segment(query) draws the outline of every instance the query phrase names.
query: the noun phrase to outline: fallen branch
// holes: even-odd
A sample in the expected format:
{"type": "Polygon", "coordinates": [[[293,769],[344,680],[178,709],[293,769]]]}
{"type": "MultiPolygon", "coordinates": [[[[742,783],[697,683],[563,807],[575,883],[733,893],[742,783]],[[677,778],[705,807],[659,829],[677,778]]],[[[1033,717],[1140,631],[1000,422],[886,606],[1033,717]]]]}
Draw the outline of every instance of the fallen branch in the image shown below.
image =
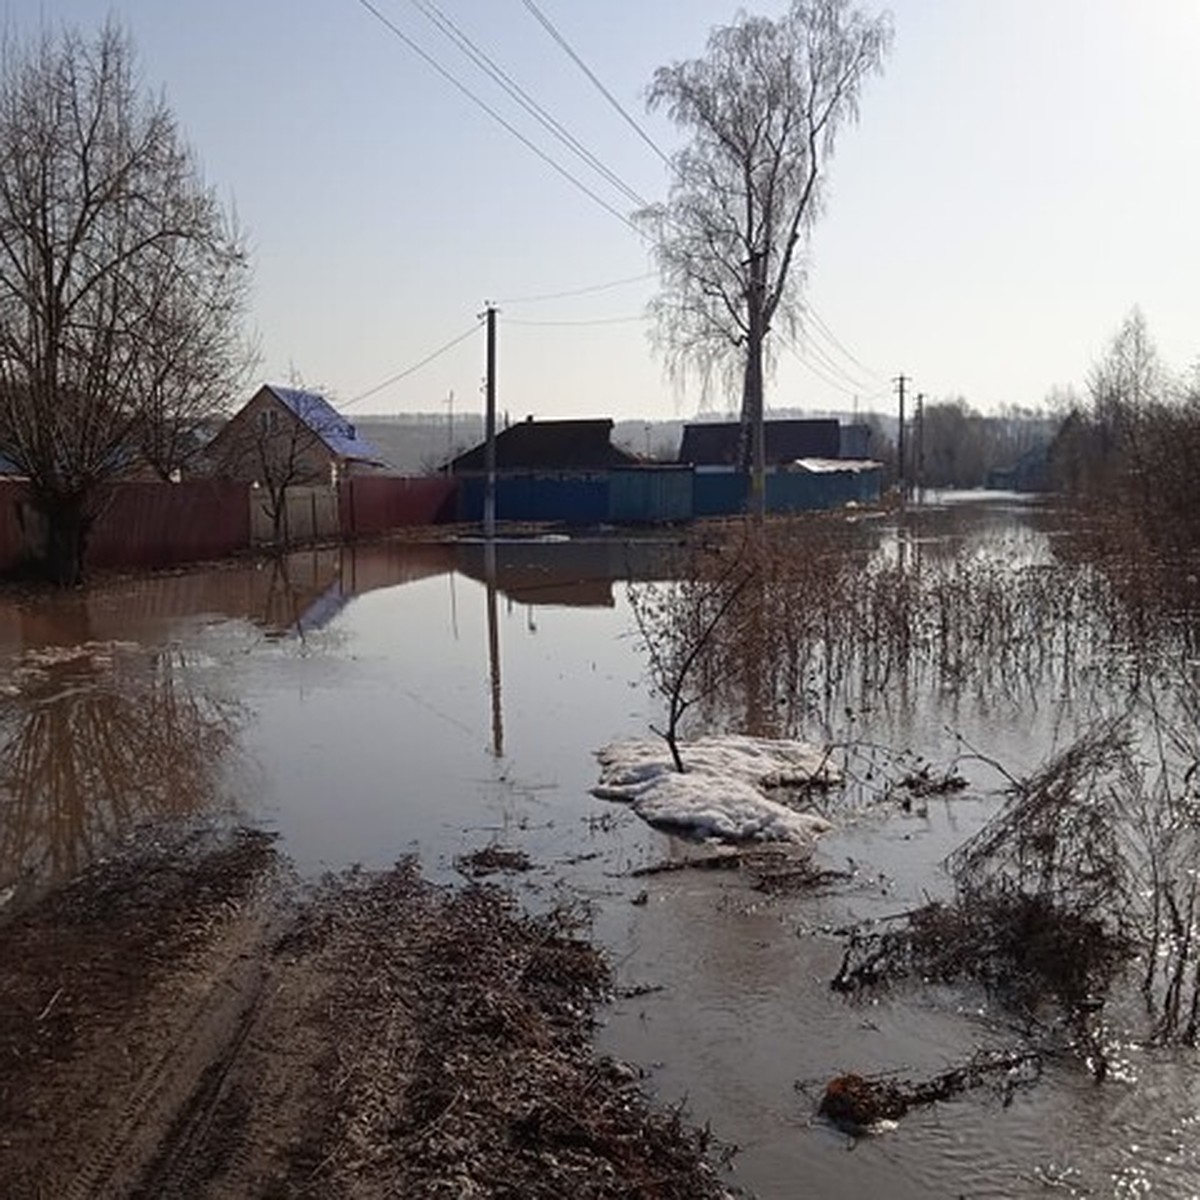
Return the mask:
{"type": "Polygon", "coordinates": [[[966,1063],[923,1080],[898,1080],[882,1076],[842,1075],[828,1081],[818,1107],[819,1114],[857,1137],[884,1121],[897,1119],[913,1108],[951,1098],[965,1091],[979,1086],[999,1074],[1004,1073],[1003,1104],[1008,1105],[1016,1088],[1034,1082],[1039,1076],[1046,1052],[1040,1049],[977,1053],[966,1063]]]}

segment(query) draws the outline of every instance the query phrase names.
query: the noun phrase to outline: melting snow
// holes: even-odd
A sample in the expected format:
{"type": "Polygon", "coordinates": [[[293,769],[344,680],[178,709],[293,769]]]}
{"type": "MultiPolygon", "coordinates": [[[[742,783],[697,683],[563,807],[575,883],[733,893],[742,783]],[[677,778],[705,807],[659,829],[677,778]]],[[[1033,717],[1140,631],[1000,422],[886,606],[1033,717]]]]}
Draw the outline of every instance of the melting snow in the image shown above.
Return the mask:
{"type": "Polygon", "coordinates": [[[675,772],[668,747],[663,739],[636,739],[609,744],[596,754],[601,767],[600,783],[591,790],[596,797],[626,802],[648,823],[682,829],[698,835],[733,841],[756,840],[810,842],[832,826],[816,814],[802,813],[764,794],[767,788],[835,783],[838,774],[822,753],[806,743],[731,735],[698,739],[680,746],[686,772],[675,772]]]}

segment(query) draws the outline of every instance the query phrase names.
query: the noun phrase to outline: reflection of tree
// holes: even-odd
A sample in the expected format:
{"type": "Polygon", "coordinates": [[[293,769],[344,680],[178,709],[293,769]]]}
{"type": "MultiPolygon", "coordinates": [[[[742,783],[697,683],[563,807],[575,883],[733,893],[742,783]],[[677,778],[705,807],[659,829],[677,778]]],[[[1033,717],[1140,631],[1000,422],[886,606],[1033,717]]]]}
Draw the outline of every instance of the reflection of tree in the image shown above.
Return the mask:
{"type": "Polygon", "coordinates": [[[15,673],[13,686],[0,703],[0,883],[31,878],[41,883],[70,876],[141,822],[190,814],[220,802],[223,764],[233,744],[239,719],[237,705],[197,690],[186,652],[168,649],[145,657],[119,645],[90,643],[66,649],[53,648],[27,654],[15,673]]]}

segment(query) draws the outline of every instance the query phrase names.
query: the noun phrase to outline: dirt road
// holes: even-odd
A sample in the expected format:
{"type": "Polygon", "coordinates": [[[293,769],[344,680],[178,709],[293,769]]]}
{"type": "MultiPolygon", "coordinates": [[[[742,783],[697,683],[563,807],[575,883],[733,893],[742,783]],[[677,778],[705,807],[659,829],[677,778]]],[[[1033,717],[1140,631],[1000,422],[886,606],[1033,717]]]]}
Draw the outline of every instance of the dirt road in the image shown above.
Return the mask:
{"type": "Polygon", "coordinates": [[[728,1194],[706,1161],[704,1136],[646,1104],[630,1068],[594,1057],[589,1040],[592,1008],[608,983],[604,961],[561,914],[537,921],[520,913],[501,890],[473,885],[453,893],[428,886],[411,863],[381,875],[350,875],[301,894],[266,835],[242,830],[142,847],[102,865],[0,927],[0,1188],[11,1200],[107,1197],[636,1197],[699,1200],[728,1194]]]}

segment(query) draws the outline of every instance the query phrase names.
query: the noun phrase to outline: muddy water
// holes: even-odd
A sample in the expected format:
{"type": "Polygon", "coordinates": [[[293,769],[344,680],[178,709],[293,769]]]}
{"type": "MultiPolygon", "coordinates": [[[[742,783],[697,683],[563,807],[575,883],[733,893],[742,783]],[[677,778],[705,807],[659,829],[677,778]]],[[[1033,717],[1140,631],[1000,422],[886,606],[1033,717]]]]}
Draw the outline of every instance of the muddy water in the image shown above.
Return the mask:
{"type": "MultiPolygon", "coordinates": [[[[838,827],[820,846],[824,864],[854,871],[847,885],[825,895],[769,900],[733,878],[685,873],[631,881],[627,869],[684,848],[589,794],[596,748],[612,738],[642,734],[655,715],[621,580],[664,575],[671,546],[551,542],[500,547],[490,588],[482,546],[386,546],[296,555],[285,568],[238,567],[102,585],[74,597],[0,605],[0,896],[11,905],[158,819],[253,820],[277,831],[302,871],[384,864],[416,851],[433,874],[451,875],[456,856],[496,841],[525,848],[538,866],[518,883],[535,905],[554,901],[560,877],[589,900],[596,933],[611,949],[621,984],[660,989],[614,1003],[599,1037],[606,1048],[650,1067],[649,1083],[666,1102],[687,1098],[692,1115],[741,1148],[733,1178],[764,1197],[1190,1195],[1200,1190],[1195,1127],[1200,1108],[1200,1072],[1192,1052],[1127,1050],[1102,1088],[1070,1064],[1051,1067],[1039,1084],[1004,1097],[989,1089],[908,1116],[898,1129],[854,1144],[811,1117],[820,1081],[845,1070],[923,1075],[960,1062],[977,1045],[1010,1045],[1014,1034],[971,993],[924,989],[848,1004],[828,990],[842,951],[831,930],[863,916],[886,916],[947,888],[940,861],[995,813],[1002,771],[979,757],[959,763],[972,787],[904,813],[864,785],[829,806],[838,827]]],[[[1020,774],[1124,697],[1140,668],[1120,641],[1051,623],[1036,652],[1002,651],[997,670],[857,667],[790,718],[799,731],[905,749],[944,765],[967,747],[1020,774]]],[[[902,524],[881,520],[866,535],[874,557],[919,568],[980,558],[1023,577],[1051,563],[1053,529],[1027,506],[997,497],[987,504],[933,504],[902,524]]]]}

